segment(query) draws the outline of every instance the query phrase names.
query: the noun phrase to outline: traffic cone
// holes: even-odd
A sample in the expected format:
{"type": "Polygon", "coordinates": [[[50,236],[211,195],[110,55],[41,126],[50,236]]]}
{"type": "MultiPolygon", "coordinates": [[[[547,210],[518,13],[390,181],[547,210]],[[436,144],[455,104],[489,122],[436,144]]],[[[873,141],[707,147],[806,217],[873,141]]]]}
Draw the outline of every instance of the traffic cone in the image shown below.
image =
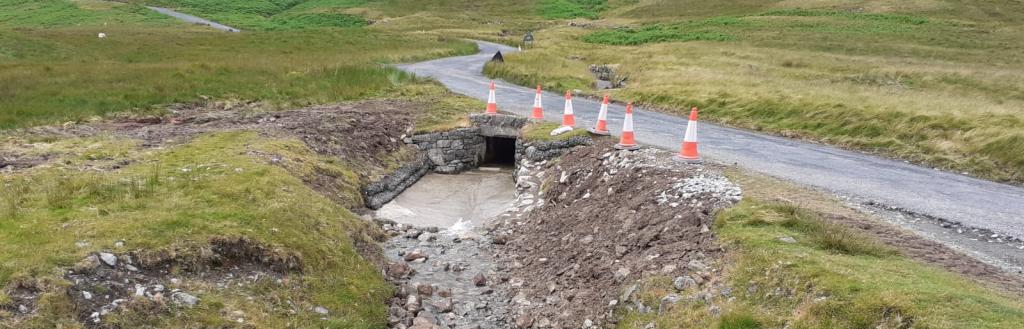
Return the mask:
{"type": "Polygon", "coordinates": [[[498,114],[497,109],[495,93],[495,84],[491,81],[490,86],[488,101],[485,113],[491,115],[498,114]]]}
{"type": "Polygon", "coordinates": [[[692,107],[683,143],[680,152],[675,158],[676,160],[691,163],[700,163],[701,159],[698,153],[697,138],[697,123],[698,111],[697,107],[692,107]]]}
{"type": "Polygon", "coordinates": [[[591,133],[599,135],[609,135],[610,133],[607,127],[607,114],[609,102],[609,96],[605,95],[602,103],[600,109],[598,119],[595,127],[589,130],[591,133]]]}
{"type": "Polygon", "coordinates": [[[539,84],[537,87],[535,99],[532,112],[530,119],[538,121],[543,120],[542,96],[542,90],[539,84]]]}
{"type": "Polygon", "coordinates": [[[566,91],[565,98],[565,106],[563,115],[563,119],[562,126],[565,127],[574,127],[575,123],[572,102],[572,96],[570,91],[566,91]]]}
{"type": "Polygon", "coordinates": [[[619,143],[614,146],[614,148],[622,150],[634,150],[640,148],[636,143],[634,135],[632,112],[632,102],[628,103],[625,111],[625,115],[623,123],[623,127],[619,143]]]}

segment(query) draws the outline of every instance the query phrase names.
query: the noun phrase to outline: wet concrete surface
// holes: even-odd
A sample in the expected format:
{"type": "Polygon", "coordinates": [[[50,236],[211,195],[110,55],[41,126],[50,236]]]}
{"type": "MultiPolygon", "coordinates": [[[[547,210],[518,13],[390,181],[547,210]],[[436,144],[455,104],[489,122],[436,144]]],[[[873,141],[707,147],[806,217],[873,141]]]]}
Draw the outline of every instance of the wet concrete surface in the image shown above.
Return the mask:
{"type": "Polygon", "coordinates": [[[423,177],[419,181],[376,212],[375,217],[417,227],[435,227],[454,232],[468,232],[482,224],[487,220],[502,213],[511,203],[516,196],[511,167],[485,167],[456,175],[430,174],[423,177]]]}

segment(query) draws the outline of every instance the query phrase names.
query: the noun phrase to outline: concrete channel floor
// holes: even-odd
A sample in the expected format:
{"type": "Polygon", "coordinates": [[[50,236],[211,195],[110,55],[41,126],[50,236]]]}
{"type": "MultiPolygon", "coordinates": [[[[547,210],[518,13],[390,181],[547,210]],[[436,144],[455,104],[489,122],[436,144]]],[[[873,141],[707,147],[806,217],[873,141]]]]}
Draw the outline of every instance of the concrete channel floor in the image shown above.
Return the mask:
{"type": "Polygon", "coordinates": [[[455,233],[467,232],[473,228],[478,227],[487,220],[502,213],[515,199],[515,184],[512,180],[512,167],[484,167],[455,175],[436,174],[432,173],[424,176],[415,184],[377,211],[377,217],[419,227],[437,227],[455,233]]]}

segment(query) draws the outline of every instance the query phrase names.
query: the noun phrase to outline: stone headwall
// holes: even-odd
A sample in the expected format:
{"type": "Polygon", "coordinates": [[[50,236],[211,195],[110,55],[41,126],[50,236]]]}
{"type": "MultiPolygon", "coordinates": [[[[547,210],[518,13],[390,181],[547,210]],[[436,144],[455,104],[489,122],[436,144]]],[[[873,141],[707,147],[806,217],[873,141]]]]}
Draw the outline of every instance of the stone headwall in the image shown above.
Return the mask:
{"type": "Polygon", "coordinates": [[[457,173],[477,167],[485,151],[485,141],[478,127],[456,129],[451,131],[414,135],[408,142],[417,146],[420,151],[424,153],[433,165],[435,172],[448,174],[457,173]]]}
{"type": "Polygon", "coordinates": [[[594,142],[589,136],[577,136],[568,139],[555,141],[546,141],[524,142],[521,139],[516,141],[516,164],[520,163],[522,160],[535,161],[539,161],[548,160],[559,156],[576,146],[590,145],[594,142]]]}
{"type": "Polygon", "coordinates": [[[497,115],[475,114],[471,114],[470,119],[474,126],[480,128],[479,134],[483,136],[492,137],[519,138],[522,127],[529,122],[527,118],[519,116],[498,114],[497,115]]]}
{"type": "MultiPolygon", "coordinates": [[[[362,191],[366,206],[371,209],[378,209],[416,182],[429,171],[446,174],[454,174],[478,167],[486,152],[486,137],[518,138],[522,127],[528,122],[527,118],[510,115],[495,115],[473,114],[470,119],[474,126],[469,128],[461,128],[448,131],[415,135],[406,139],[405,142],[416,146],[419,151],[419,157],[378,181],[364,187],[362,191]]],[[[521,152],[531,158],[545,157],[551,154],[560,155],[565,145],[575,145],[580,141],[570,142],[562,141],[549,144],[525,145],[520,152],[520,143],[517,138],[517,163],[521,152]]]]}

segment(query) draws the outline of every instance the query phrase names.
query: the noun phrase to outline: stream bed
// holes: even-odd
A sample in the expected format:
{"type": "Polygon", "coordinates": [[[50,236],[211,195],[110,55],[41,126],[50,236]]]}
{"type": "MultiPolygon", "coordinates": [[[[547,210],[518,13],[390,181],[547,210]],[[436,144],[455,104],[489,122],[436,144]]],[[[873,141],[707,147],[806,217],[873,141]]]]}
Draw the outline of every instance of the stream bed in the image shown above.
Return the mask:
{"type": "Polygon", "coordinates": [[[433,329],[438,328],[465,328],[496,329],[513,327],[510,300],[510,296],[499,287],[510,279],[493,259],[492,240],[484,234],[483,228],[493,219],[506,215],[517,198],[516,186],[512,179],[512,168],[507,167],[478,169],[455,175],[429,174],[373,214],[380,222],[389,222],[382,227],[393,237],[382,245],[390,263],[385,272],[398,287],[396,293],[389,306],[389,324],[391,328],[433,329]]]}

